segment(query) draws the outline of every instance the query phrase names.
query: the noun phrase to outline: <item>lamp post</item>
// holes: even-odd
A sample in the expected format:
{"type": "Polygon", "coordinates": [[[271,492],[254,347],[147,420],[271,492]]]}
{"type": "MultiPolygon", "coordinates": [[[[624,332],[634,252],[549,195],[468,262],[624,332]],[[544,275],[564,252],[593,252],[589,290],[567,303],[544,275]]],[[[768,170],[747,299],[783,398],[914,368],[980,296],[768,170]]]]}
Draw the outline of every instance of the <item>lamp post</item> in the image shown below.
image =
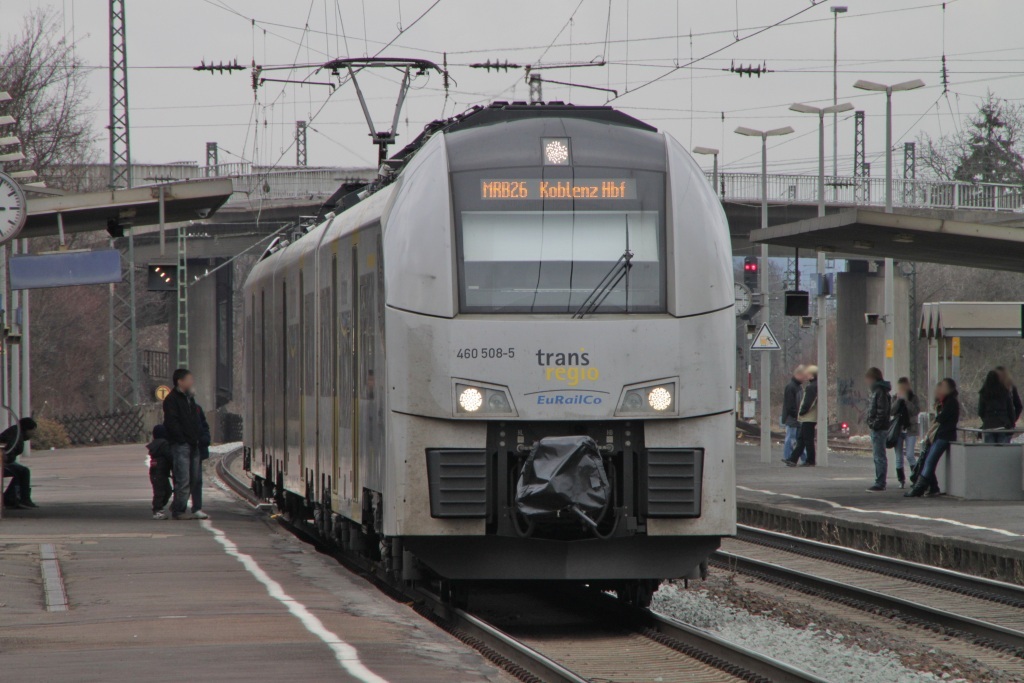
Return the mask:
{"type": "MultiPolygon", "coordinates": [[[[818,405],[819,425],[816,438],[818,457],[823,466],[828,466],[828,393],[827,338],[827,296],[822,286],[825,267],[825,253],[819,249],[817,256],[817,272],[819,276],[819,289],[817,297],[817,318],[816,337],[818,373],[818,405]]],[[[817,201],[819,218],[825,216],[825,115],[829,113],[834,115],[854,109],[851,103],[836,104],[830,107],[820,108],[804,104],[796,103],[789,108],[794,112],[817,114],[819,119],[819,151],[817,201]]]]}
{"type": "Polygon", "coordinates": [[[693,152],[697,154],[708,155],[713,155],[713,174],[712,183],[716,196],[718,193],[718,160],[719,150],[714,148],[699,146],[693,148],[693,152]]]}
{"type": "MultiPolygon", "coordinates": [[[[838,90],[837,85],[838,29],[838,18],[839,14],[848,12],[847,6],[832,6],[829,10],[833,13],[834,21],[834,47],[833,70],[833,107],[838,104],[837,96],[838,90]]],[[[832,112],[833,114],[833,178],[837,177],[838,141],[838,110],[832,112]]]]}
{"type": "MultiPolygon", "coordinates": [[[[854,87],[862,90],[882,92],[886,92],[886,171],[885,194],[885,213],[892,213],[892,186],[893,182],[892,165],[892,93],[912,90],[924,87],[925,83],[920,78],[891,85],[886,85],[864,80],[856,80],[854,87]]],[[[895,377],[895,343],[894,334],[895,324],[894,315],[895,303],[894,280],[894,266],[892,257],[884,260],[884,312],[886,343],[886,349],[884,361],[884,373],[891,382],[895,377]]]]}
{"type": "MultiPolygon", "coordinates": [[[[771,463],[771,419],[770,415],[771,357],[762,357],[761,363],[759,397],[761,404],[760,430],[761,442],[760,459],[762,463],[771,463]]],[[[767,185],[767,138],[794,133],[794,128],[787,126],[766,131],[762,131],[740,126],[734,130],[738,134],[751,137],[760,137],[762,144],[761,167],[761,229],[768,228],[767,185]]],[[[761,249],[759,281],[763,321],[766,325],[770,321],[769,306],[768,245],[762,244],[761,249]]]]}

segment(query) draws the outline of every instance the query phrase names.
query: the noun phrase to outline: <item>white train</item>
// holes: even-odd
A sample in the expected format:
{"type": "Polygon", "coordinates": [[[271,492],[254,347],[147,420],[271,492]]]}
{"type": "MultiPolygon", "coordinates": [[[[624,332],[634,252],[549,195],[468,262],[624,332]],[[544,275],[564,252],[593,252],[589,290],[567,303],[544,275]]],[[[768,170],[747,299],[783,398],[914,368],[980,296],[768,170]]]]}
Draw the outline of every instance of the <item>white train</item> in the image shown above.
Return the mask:
{"type": "Polygon", "coordinates": [[[323,532],[407,578],[434,577],[452,583],[476,580],[573,580],[608,586],[642,602],[660,579],[693,575],[721,539],[735,532],[733,379],[735,338],[732,256],[725,214],[699,167],[673,138],[612,108],[497,103],[431,126],[393,161],[396,177],[360,192],[353,205],[294,240],[274,246],[254,268],[244,287],[248,408],[244,429],[256,490],[293,514],[316,519],[323,532]]]}

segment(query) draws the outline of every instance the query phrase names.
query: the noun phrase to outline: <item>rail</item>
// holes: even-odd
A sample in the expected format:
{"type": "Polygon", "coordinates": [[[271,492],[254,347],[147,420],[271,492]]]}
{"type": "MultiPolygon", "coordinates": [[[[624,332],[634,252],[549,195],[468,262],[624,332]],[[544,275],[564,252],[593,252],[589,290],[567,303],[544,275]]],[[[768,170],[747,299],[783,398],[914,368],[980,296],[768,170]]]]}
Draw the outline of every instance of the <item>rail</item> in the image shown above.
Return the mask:
{"type": "Polygon", "coordinates": [[[920,626],[997,651],[1010,653],[1017,657],[1024,657],[1024,633],[1017,628],[946,609],[954,600],[945,599],[942,608],[935,604],[944,600],[940,597],[922,601],[894,595],[895,587],[878,589],[847,580],[826,577],[823,569],[795,568],[782,563],[790,561],[756,557],[758,546],[814,561],[838,564],[854,571],[879,574],[893,579],[918,583],[937,593],[944,591],[971,599],[990,601],[1019,609],[1024,591],[1019,587],[908,562],[748,527],[740,527],[737,540],[752,546],[741,551],[719,550],[712,556],[711,565],[745,574],[766,582],[871,612],[879,610],[912,625],[920,626]]]}
{"type": "MultiPolygon", "coordinates": [[[[1024,212],[1024,185],[999,184],[899,178],[893,180],[893,205],[897,207],[916,208],[936,208],[1024,212]]],[[[830,205],[863,206],[885,206],[885,177],[825,176],[826,203],[830,205]]],[[[797,203],[814,204],[817,200],[818,175],[769,174],[767,178],[768,201],[775,203],[797,203]]],[[[719,173],[716,193],[724,200],[760,202],[761,198],[761,175],[756,173],[719,173]]],[[[712,173],[707,173],[708,180],[712,182],[712,173]]]]}

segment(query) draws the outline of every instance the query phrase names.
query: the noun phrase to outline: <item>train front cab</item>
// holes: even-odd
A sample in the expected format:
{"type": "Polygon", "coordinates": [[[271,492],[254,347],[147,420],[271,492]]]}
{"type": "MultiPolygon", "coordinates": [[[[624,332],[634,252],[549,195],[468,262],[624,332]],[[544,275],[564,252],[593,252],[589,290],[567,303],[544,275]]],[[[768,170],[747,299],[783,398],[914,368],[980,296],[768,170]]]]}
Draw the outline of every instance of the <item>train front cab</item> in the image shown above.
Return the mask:
{"type": "Polygon", "coordinates": [[[735,534],[733,398],[734,334],[731,251],[724,213],[698,167],[676,142],[646,126],[575,118],[540,116],[457,130],[430,140],[404,172],[384,226],[388,378],[387,452],[384,533],[397,538],[425,569],[450,579],[562,579],[615,582],[691,576],[724,536],[735,534]],[[612,493],[612,506],[594,529],[577,521],[532,523],[516,510],[516,483],[533,443],[554,436],[589,436],[599,448],[612,493]],[[610,288],[607,296],[589,315],[573,316],[627,248],[633,256],[628,278],[610,288]],[[650,392],[656,389],[671,393],[668,409],[650,410],[650,392]],[[467,388],[478,391],[481,407],[470,411],[460,401],[467,388]]]}

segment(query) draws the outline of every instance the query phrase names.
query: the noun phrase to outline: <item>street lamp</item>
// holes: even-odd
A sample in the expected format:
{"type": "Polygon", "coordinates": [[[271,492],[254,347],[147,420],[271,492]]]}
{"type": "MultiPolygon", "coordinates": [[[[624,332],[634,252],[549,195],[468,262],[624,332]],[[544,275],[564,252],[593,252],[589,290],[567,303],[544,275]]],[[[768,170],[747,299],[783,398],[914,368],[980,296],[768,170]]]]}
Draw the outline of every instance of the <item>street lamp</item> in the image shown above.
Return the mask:
{"type": "Polygon", "coordinates": [[[885,212],[892,213],[892,111],[891,100],[893,92],[914,90],[926,86],[921,79],[916,79],[889,86],[865,80],[859,80],[855,82],[854,87],[862,90],[886,92],[886,203],[885,212]]]}
{"type": "MultiPolygon", "coordinates": [[[[820,455],[822,465],[828,466],[828,383],[827,340],[827,303],[826,294],[821,286],[825,269],[825,252],[819,250],[817,254],[817,272],[819,276],[819,290],[817,296],[817,317],[818,323],[816,331],[817,357],[819,371],[818,380],[818,388],[819,415],[824,416],[824,428],[819,428],[817,435],[817,450],[820,455]]],[[[795,103],[789,109],[795,112],[817,114],[819,119],[819,154],[817,200],[819,217],[825,216],[825,114],[836,114],[854,109],[851,103],[835,104],[829,107],[820,108],[805,104],[795,103]]]]}
{"type": "Polygon", "coordinates": [[[713,174],[712,183],[715,193],[718,194],[718,160],[719,150],[714,148],[699,146],[693,147],[693,152],[697,154],[708,155],[713,155],[713,174]]]}
{"type": "MultiPolygon", "coordinates": [[[[760,423],[761,445],[760,460],[764,463],[771,462],[770,398],[771,380],[771,360],[769,356],[761,361],[759,398],[761,402],[761,416],[760,423]]],[[[789,126],[763,131],[740,126],[735,129],[735,133],[751,137],[760,137],[762,142],[761,167],[761,229],[768,228],[767,185],[767,138],[794,133],[794,129],[789,126]]],[[[761,249],[759,284],[761,298],[763,321],[768,324],[770,318],[769,313],[768,244],[762,244],[761,249]]]]}
{"type": "MultiPolygon", "coordinates": [[[[837,45],[838,29],[838,18],[839,14],[848,12],[847,6],[832,6],[829,10],[833,13],[834,21],[834,48],[833,71],[833,106],[837,105],[837,65],[838,49],[837,45]]],[[[838,112],[833,112],[833,177],[837,177],[838,141],[838,112]]]]}
{"type": "MultiPolygon", "coordinates": [[[[854,83],[854,87],[862,90],[886,92],[886,168],[885,213],[893,213],[892,202],[892,93],[917,89],[926,86],[922,80],[916,79],[891,85],[887,85],[859,79],[854,83]]],[[[894,276],[893,258],[885,258],[884,263],[884,303],[886,343],[886,354],[884,360],[884,372],[891,382],[895,374],[895,346],[894,331],[895,327],[894,314],[895,305],[894,276]]]]}
{"type": "Polygon", "coordinates": [[[838,113],[852,110],[854,106],[850,103],[836,104],[829,107],[820,108],[805,104],[795,103],[791,105],[790,110],[801,113],[817,114],[819,118],[819,165],[817,197],[818,209],[818,216],[822,218],[825,214],[825,197],[824,193],[825,175],[825,131],[824,120],[825,114],[830,113],[837,116],[838,113]]]}

